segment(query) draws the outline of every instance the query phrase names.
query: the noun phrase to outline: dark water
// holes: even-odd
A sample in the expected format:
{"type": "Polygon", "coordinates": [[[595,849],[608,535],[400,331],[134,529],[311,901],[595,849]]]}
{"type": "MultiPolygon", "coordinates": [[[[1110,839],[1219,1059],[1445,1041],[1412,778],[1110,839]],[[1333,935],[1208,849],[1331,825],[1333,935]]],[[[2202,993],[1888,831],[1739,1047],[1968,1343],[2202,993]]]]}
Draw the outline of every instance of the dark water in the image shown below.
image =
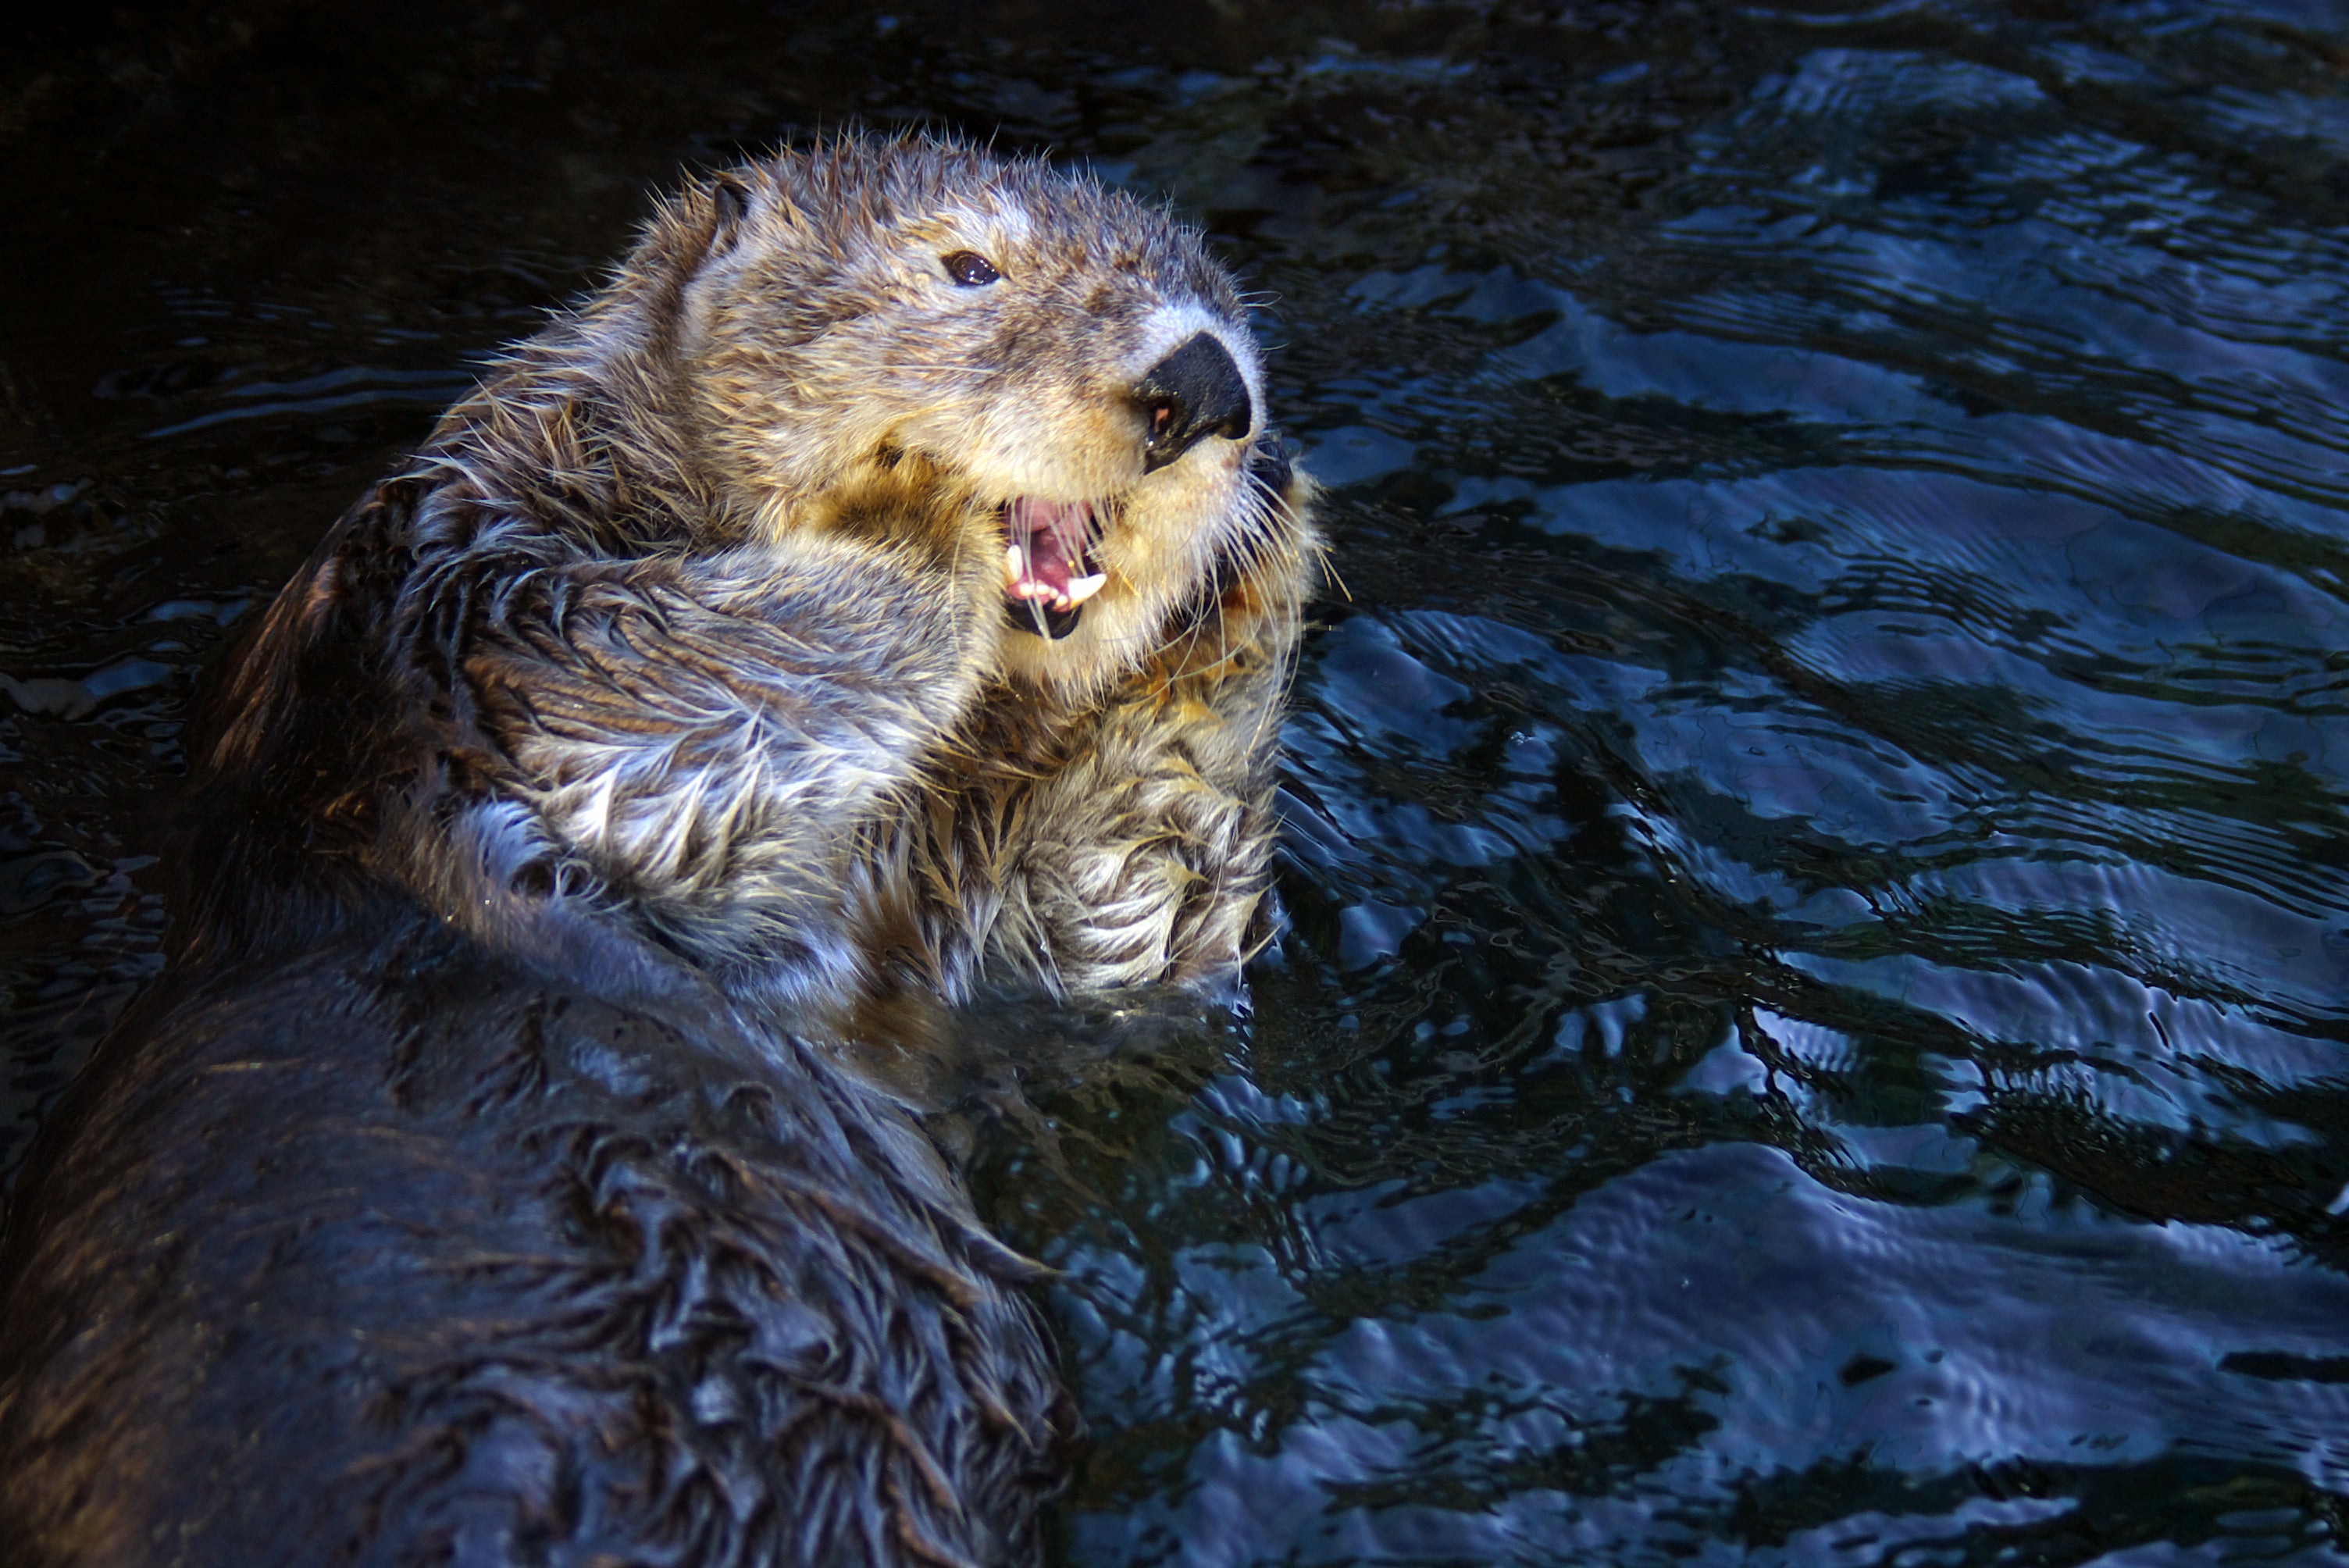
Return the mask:
{"type": "Polygon", "coordinates": [[[1327,483],[1338,573],[1299,683],[1282,891],[1295,926],[1245,1022],[1192,1029],[1137,1057],[1035,1066],[1026,1105],[980,1136],[981,1196],[1010,1238],[1067,1271],[1050,1303],[1094,1440],[1061,1532],[1071,1563],[2044,1563],[2334,1560],[2349,1511],[2349,8],[2337,4],[1306,5],[402,7],[398,18],[254,4],[56,20],[0,64],[0,486],[6,488],[0,961],[10,990],[1,1164],[159,959],[159,835],[191,680],[225,636],[493,347],[583,285],[677,170],[821,127],[928,120],[1077,160],[1197,214],[1271,307],[1278,408],[1327,483]]]}

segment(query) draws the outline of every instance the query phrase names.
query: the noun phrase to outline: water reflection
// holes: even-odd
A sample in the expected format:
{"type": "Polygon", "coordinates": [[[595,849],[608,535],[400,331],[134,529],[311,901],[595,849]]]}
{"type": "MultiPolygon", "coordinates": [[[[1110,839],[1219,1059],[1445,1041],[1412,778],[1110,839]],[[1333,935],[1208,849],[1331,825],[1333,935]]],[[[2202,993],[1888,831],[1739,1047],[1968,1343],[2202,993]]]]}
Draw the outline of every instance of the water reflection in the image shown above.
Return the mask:
{"type": "Polygon", "coordinates": [[[1064,1520],[1070,1562],[2070,1562],[2331,1555],[2349,1494],[2349,741],[2343,528],[2349,476],[2349,20],[2318,8],[2182,3],[2099,5],[1246,7],[1168,11],[697,6],[654,30],[615,10],[429,15],[424,52],[367,21],[251,14],[222,33],[63,36],[10,87],[17,207],[79,215],[0,266],[26,321],[0,366],[0,537],[9,538],[0,955],[13,988],[2,1161],[156,960],[160,807],[194,669],[480,360],[619,247],[636,191],[688,163],[821,124],[931,118],[1080,160],[1200,214],[1271,304],[1277,405],[1327,483],[1338,575],[1298,681],[1282,892],[1294,923],[1241,1023],[1194,1020],[1077,1050],[1081,1022],[1004,1024],[978,1176],[1010,1239],[1067,1271],[1051,1301],[1096,1441],[1064,1520]],[[121,167],[137,217],[91,199],[121,167]]]}

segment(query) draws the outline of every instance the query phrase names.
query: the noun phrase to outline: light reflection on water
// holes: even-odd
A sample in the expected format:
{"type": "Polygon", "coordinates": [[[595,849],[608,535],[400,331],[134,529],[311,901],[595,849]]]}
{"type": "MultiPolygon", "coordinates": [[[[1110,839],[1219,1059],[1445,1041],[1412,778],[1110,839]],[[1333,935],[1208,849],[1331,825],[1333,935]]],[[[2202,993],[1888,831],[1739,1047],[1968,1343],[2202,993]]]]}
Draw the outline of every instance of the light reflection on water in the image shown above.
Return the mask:
{"type": "Polygon", "coordinates": [[[359,19],[299,29],[270,11],[208,55],[177,33],[52,38],[45,98],[13,77],[12,204],[58,220],[0,267],[17,309],[0,390],[8,583],[0,957],[13,985],[3,1160],[156,961],[160,814],[193,670],[480,359],[618,248],[642,186],[805,127],[926,117],[1077,159],[1198,213],[1261,290],[1284,420],[1327,483],[1337,573],[1298,680],[1282,892],[1295,928],[1255,980],[1256,1013],[1132,1060],[1037,1067],[1017,1114],[982,1137],[981,1193],[1010,1239],[1067,1272],[1050,1299],[1095,1441],[1064,1518],[1063,1554],[1081,1563],[1715,1561],[2070,1563],[2124,1550],[2147,1562],[2331,1553],[2349,1492],[2349,12],[2177,3],[2078,6],[1209,8],[1155,15],[1030,6],[975,23],[950,10],[701,6],[648,34],[616,11],[431,16],[420,56],[359,19]]]}

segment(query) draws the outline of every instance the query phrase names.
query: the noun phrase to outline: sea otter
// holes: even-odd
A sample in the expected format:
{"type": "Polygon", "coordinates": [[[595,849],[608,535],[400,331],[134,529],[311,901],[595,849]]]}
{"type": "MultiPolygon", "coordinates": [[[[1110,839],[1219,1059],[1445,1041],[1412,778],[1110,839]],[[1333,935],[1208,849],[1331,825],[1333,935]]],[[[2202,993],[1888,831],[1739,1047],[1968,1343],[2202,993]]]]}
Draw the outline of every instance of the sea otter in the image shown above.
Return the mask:
{"type": "Polygon", "coordinates": [[[999,989],[1067,995],[1143,983],[1223,986],[1262,937],[1277,728],[1315,535],[1266,412],[1264,375],[1238,294],[1192,231],[1084,177],[935,140],[843,139],[698,180],[660,206],[608,288],[503,357],[408,463],[346,513],[222,673],[197,766],[174,966],[103,1047],[43,1135],[0,1253],[0,1537],[11,1564],[521,1563],[989,1563],[1030,1558],[1073,1422],[1019,1258],[990,1239],[906,1102],[868,1071],[892,1019],[999,989]]]}

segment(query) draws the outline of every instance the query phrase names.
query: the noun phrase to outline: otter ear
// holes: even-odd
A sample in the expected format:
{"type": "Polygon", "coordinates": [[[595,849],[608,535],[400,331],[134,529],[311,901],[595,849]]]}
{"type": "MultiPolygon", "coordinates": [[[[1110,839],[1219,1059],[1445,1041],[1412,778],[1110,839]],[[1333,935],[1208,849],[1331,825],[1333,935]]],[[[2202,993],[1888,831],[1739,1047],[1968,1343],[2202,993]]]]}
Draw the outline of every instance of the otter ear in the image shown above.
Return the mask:
{"type": "Polygon", "coordinates": [[[720,254],[732,248],[750,214],[753,198],[750,190],[735,176],[727,174],[717,177],[711,187],[713,222],[708,248],[708,254],[720,254]]]}
{"type": "Polygon", "coordinates": [[[675,261],[678,272],[684,316],[679,341],[688,346],[701,340],[708,328],[712,303],[710,291],[722,285],[723,277],[735,270],[730,257],[742,244],[751,224],[758,198],[754,185],[736,173],[713,176],[706,189],[709,205],[705,214],[696,214],[691,198],[679,203],[675,261]]]}

